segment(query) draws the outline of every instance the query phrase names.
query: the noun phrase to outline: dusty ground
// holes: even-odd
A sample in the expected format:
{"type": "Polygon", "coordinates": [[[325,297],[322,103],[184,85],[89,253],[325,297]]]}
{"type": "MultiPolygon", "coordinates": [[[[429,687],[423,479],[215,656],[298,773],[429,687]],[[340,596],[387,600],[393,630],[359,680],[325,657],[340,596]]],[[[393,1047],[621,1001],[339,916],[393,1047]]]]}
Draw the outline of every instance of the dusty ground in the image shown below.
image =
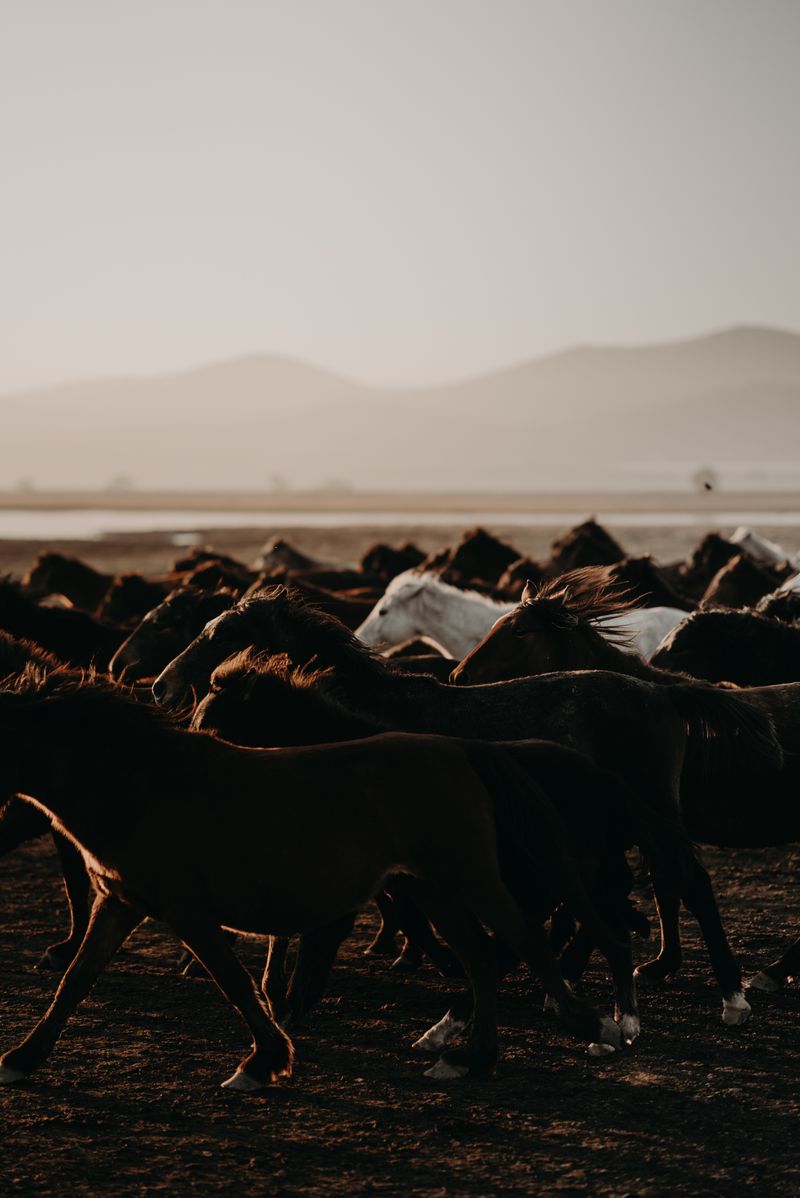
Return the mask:
{"type": "MultiPolygon", "coordinates": [[[[644,1035],[632,1051],[610,1062],[597,1062],[540,1015],[541,994],[521,976],[505,986],[500,1005],[502,1060],[494,1079],[441,1085],[422,1077],[424,1064],[408,1047],[413,1037],[443,1012],[445,985],[428,970],[402,978],[360,955],[373,921],[366,916],[359,933],[347,946],[325,1001],[295,1040],[299,1059],[295,1080],[262,1096],[241,1097],[218,1088],[247,1048],[245,1030],[211,983],[177,975],[174,944],[159,926],[145,925],[122,951],[74,1019],[49,1064],[28,1085],[0,1091],[0,1174],[3,1192],[64,1196],[88,1191],[116,1195],[250,1193],[258,1195],[609,1195],[796,1195],[800,1189],[797,1080],[800,1063],[799,994],[756,1000],[754,1020],[741,1031],[724,1030],[704,957],[688,927],[686,971],[668,990],[643,994],[644,1035]]],[[[47,1005],[56,979],[33,968],[64,914],[53,854],[42,842],[0,862],[0,1005],[3,1048],[17,1042],[47,1005]]],[[[773,955],[797,921],[796,852],[709,853],[732,940],[750,969],[773,955]]],[[[598,966],[591,969],[588,993],[607,1004],[609,989],[598,966]]],[[[257,946],[247,944],[243,956],[257,967],[257,946]]]]}
{"type": "MultiPolygon", "coordinates": [[[[424,1063],[409,1048],[416,1035],[444,1012],[446,987],[430,970],[402,977],[360,955],[373,927],[368,915],[345,951],[325,1001],[296,1038],[298,1065],[293,1082],[250,1099],[218,1089],[248,1047],[245,1030],[211,983],[179,977],[174,942],[155,924],[141,928],[109,969],[67,1030],[51,1062],[28,1085],[0,1092],[0,1193],[68,1196],[89,1191],[117,1196],[210,1194],[435,1196],[537,1194],[650,1197],[800,1194],[800,1095],[800,994],[754,999],[755,1018],[741,1031],[724,1030],[706,959],[688,922],[684,973],[669,989],[642,994],[644,1032],[636,1048],[616,1060],[596,1062],[540,1014],[541,994],[521,976],[505,986],[500,1005],[502,1060],[494,1079],[441,1086],[423,1077],[424,1063]]],[[[49,1001],[56,980],[33,966],[64,923],[64,907],[52,852],[41,842],[0,862],[0,1048],[10,1047],[26,1033],[49,1001]]],[[[798,926],[797,851],[707,852],[732,941],[750,972],[775,956],[798,926]]],[[[104,567],[162,569],[176,553],[163,536],[60,546],[104,567]]],[[[379,534],[363,530],[291,531],[292,542],[319,556],[352,561],[379,534]]],[[[682,556],[697,537],[695,531],[631,529],[618,534],[631,551],[651,548],[666,558],[682,556]]],[[[500,529],[525,551],[541,555],[558,529],[500,529]]],[[[0,543],[0,570],[23,570],[38,547],[31,543],[0,543]]],[[[220,548],[249,557],[263,540],[261,534],[227,532],[213,538],[220,548]]],[[[427,549],[451,540],[457,529],[398,529],[393,541],[412,534],[427,549]]],[[[608,983],[595,965],[586,982],[589,995],[609,1006],[608,983]]],[[[258,946],[247,944],[242,954],[257,969],[258,946]]],[[[784,528],[783,543],[800,542],[784,528]]]]}

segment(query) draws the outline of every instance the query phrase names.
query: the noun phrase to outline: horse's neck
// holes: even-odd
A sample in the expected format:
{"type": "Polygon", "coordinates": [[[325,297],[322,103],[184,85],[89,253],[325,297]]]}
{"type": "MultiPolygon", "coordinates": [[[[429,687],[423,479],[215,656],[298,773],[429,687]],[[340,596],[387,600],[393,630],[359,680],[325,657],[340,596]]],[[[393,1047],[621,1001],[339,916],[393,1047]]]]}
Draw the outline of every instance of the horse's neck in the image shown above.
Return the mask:
{"type": "Polygon", "coordinates": [[[447,648],[451,656],[460,659],[466,656],[485,635],[498,619],[512,609],[513,604],[496,604],[479,595],[455,590],[431,590],[422,592],[420,602],[424,603],[426,633],[447,648]]]}
{"type": "Polygon", "coordinates": [[[625,652],[599,633],[590,659],[585,664],[584,668],[605,670],[647,681],[667,683],[675,680],[678,676],[649,664],[637,653],[625,652]]]}

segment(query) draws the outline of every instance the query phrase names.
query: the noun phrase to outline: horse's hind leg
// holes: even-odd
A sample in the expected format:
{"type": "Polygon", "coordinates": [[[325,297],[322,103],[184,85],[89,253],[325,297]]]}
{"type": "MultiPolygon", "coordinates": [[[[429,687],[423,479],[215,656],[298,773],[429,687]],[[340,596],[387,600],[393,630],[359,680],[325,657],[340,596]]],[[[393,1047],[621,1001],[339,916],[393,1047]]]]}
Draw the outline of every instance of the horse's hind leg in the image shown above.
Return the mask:
{"type": "Polygon", "coordinates": [[[220,927],[201,919],[194,911],[190,916],[184,913],[178,917],[168,916],[168,922],[200,961],[231,1004],[237,1009],[253,1036],[253,1049],[223,1086],[231,1089],[253,1091],[262,1089],[270,1082],[291,1074],[294,1053],[292,1043],[270,1016],[253,978],[236,957],[220,927]]]}
{"type": "Polygon", "coordinates": [[[354,913],[331,922],[323,927],[304,933],[300,940],[297,957],[286,997],[288,1009],[287,1019],[283,1020],[282,1025],[287,1027],[287,1020],[296,1020],[313,1007],[322,997],[341,943],[349,935],[355,921],[354,913]]]}
{"type": "Polygon", "coordinates": [[[287,1010],[286,995],[286,963],[289,947],[289,937],[273,935],[269,937],[264,973],[262,977],[261,990],[270,1007],[274,1019],[281,1019],[287,1010]]]}
{"type": "Polygon", "coordinates": [[[142,916],[126,905],[111,897],[103,896],[97,898],[93,907],[85,937],[78,952],[63,977],[50,1007],[44,1016],[23,1042],[0,1058],[0,1083],[7,1084],[25,1078],[48,1057],[70,1015],[89,992],[97,977],[136,926],[141,922],[142,916]]]}
{"type": "Polygon", "coordinates": [[[70,931],[66,939],[48,947],[38,964],[42,968],[63,971],[75,955],[84,937],[88,924],[93,892],[82,855],[64,836],[53,831],[53,841],[61,864],[70,918],[70,931]]]}
{"type": "Polygon", "coordinates": [[[778,960],[772,963],[756,974],[748,983],[748,988],[768,993],[777,993],[781,991],[787,980],[800,974],[800,940],[796,940],[778,960]]]}
{"type": "Polygon", "coordinates": [[[682,961],[680,933],[680,886],[676,881],[659,878],[653,878],[653,888],[660,927],[661,946],[658,956],[638,966],[634,975],[644,984],[658,984],[674,976],[680,968],[682,961]]]}

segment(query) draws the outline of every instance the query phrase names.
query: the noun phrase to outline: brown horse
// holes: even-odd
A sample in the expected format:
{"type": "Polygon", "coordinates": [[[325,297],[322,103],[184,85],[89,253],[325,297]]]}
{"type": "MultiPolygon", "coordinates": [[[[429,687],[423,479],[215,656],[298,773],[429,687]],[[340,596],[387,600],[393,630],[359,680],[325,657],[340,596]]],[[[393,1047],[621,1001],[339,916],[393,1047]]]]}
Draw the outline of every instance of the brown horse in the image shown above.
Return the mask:
{"type": "MultiPolygon", "coordinates": [[[[734,761],[745,755],[779,764],[781,756],[769,718],[736,695],[682,679],[667,687],[603,671],[553,673],[493,685],[458,687],[441,685],[432,678],[400,674],[375,657],[336,621],[305,605],[284,588],[274,588],[219,616],[157,679],[152,690],[158,702],[178,705],[206,692],[213,668],[228,656],[250,645],[272,652],[286,652],[297,665],[316,659],[317,664],[336,668],[340,700],[353,712],[367,714],[389,728],[496,740],[542,738],[573,747],[626,780],[635,793],[651,796],[656,810],[665,815],[678,811],[680,778],[688,731],[702,742],[710,736],[734,761]]],[[[741,971],[726,941],[707,871],[692,857],[682,877],[658,879],[662,902],[679,903],[681,895],[700,925],[724,1000],[723,1017],[726,1023],[743,1022],[749,1010],[741,994],[741,971]]],[[[661,977],[666,963],[659,959],[639,968],[646,974],[661,977]]]]}
{"type": "Polygon", "coordinates": [[[97,892],[87,933],[46,1014],[25,1039],[0,1060],[0,1083],[23,1080],[48,1058],[69,1016],[131,932],[147,915],[164,921],[203,964],[253,1033],[253,1050],[225,1085],[242,1090],[257,1090],[292,1071],[293,1047],[222,934],[223,927],[256,934],[317,933],[360,907],[393,871],[407,873],[416,895],[463,964],[473,990],[474,1018],[467,1046],[446,1052],[428,1073],[437,1079],[489,1072],[496,1062],[496,959],[487,927],[542,978],[566,1026],[594,1041],[621,1047],[621,1030],[569,992],[537,921],[528,922],[509,888],[530,894],[538,878],[564,877],[590,929],[605,936],[603,925],[566,853],[558,814],[508,750],[425,736],[390,735],[306,749],[250,750],[175,727],[170,719],[107,685],[76,685],[73,678],[33,672],[0,695],[0,722],[4,747],[0,776],[3,791],[17,791],[45,812],[82,853],[97,892]],[[520,875],[504,881],[499,858],[520,875]]]}
{"type": "MultiPolygon", "coordinates": [[[[764,762],[744,757],[734,764],[713,754],[711,760],[691,739],[679,789],[681,813],[687,832],[697,841],[725,847],[758,847],[792,843],[800,839],[800,682],[783,685],[754,686],[737,692],[771,718],[784,753],[782,769],[765,768],[764,762]]],[[[627,596],[609,585],[602,570],[575,575],[565,585],[531,589],[522,605],[501,620],[479,646],[454,671],[454,681],[485,681],[513,676],[532,676],[554,669],[603,669],[667,686],[684,677],[618,648],[593,625],[594,618],[624,613],[629,607],[627,596]]],[[[717,673],[738,674],[744,661],[785,664],[793,630],[748,613],[696,613],[686,623],[687,630],[710,624],[709,632],[726,630],[716,649],[717,673]],[[764,650],[754,659],[754,645],[761,638],[764,650]],[[784,644],[783,656],[768,648],[784,644]]],[[[661,973],[674,973],[680,965],[681,956],[677,909],[665,903],[662,908],[661,973]]],[[[764,968],[749,984],[773,992],[800,969],[800,939],[783,956],[764,968]]],[[[676,654],[665,653],[656,659],[687,661],[676,654]]]]}

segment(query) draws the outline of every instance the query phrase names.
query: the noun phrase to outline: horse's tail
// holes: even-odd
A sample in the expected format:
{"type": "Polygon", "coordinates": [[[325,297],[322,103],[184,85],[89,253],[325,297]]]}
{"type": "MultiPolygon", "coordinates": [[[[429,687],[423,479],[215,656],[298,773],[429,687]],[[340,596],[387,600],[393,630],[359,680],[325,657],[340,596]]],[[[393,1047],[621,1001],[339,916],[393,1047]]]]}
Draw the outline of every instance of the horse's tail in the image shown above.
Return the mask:
{"type": "Polygon", "coordinates": [[[515,757],[512,749],[488,742],[463,742],[472,765],[492,799],[494,810],[498,857],[504,882],[525,912],[536,911],[545,892],[562,900],[596,940],[616,942],[617,938],[598,911],[584,883],[571,851],[567,829],[546,791],[535,781],[515,757]]]}
{"type": "Polygon", "coordinates": [[[665,687],[676,711],[683,717],[690,736],[696,736],[706,748],[713,747],[724,754],[727,761],[746,760],[773,769],[780,769],[783,764],[783,751],[772,720],[768,714],[732,690],[717,688],[707,683],[686,681],[665,687]]]}

